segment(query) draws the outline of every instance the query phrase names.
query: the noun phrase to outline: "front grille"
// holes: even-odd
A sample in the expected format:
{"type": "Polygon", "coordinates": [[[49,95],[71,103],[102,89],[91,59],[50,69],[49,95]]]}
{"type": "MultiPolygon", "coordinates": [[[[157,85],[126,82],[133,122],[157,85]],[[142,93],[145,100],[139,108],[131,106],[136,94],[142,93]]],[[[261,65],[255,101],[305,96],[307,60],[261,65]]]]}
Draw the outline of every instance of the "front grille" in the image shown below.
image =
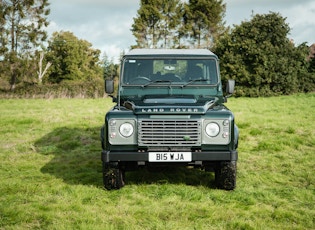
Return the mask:
{"type": "Polygon", "coordinates": [[[155,119],[153,120],[140,120],[138,123],[138,136],[139,146],[184,146],[199,146],[201,143],[201,122],[197,120],[165,120],[155,119]]]}

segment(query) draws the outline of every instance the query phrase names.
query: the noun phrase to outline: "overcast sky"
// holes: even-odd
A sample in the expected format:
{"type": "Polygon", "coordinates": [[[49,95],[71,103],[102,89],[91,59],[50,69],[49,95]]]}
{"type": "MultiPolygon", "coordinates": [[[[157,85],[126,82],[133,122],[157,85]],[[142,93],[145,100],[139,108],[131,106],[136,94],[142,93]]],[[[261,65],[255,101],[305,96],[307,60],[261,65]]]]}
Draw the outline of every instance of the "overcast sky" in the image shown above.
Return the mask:
{"type": "MultiPolygon", "coordinates": [[[[49,36],[52,32],[59,31],[72,31],[77,38],[86,40],[92,43],[93,47],[99,49],[108,56],[117,60],[122,50],[128,50],[130,46],[135,44],[135,40],[130,30],[133,23],[133,18],[136,17],[140,0],[52,0],[50,4],[51,12],[49,16],[50,24],[48,28],[49,36]]],[[[250,21],[252,13],[257,14],[263,14],[271,12],[279,12],[282,16],[287,18],[286,21],[289,25],[291,29],[289,38],[294,40],[297,45],[305,42],[309,45],[315,43],[315,0],[223,0],[226,4],[226,15],[225,17],[226,25],[238,25],[245,20],[250,21]]]]}

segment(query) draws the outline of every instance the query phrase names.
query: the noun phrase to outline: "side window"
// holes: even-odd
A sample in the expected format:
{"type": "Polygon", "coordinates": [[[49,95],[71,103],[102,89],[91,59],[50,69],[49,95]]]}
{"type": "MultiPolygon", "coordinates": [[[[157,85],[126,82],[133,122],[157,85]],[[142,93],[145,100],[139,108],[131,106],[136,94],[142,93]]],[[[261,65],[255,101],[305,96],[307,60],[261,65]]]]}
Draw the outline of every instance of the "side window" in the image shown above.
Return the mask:
{"type": "Polygon", "coordinates": [[[210,83],[212,84],[216,84],[218,81],[217,70],[218,72],[217,67],[217,65],[215,60],[211,60],[207,63],[209,63],[208,67],[209,71],[209,75],[211,76],[207,77],[210,79],[210,83]]]}
{"type": "Polygon", "coordinates": [[[192,60],[188,63],[188,67],[186,75],[186,81],[195,81],[196,84],[200,84],[202,82],[202,84],[216,84],[218,80],[217,71],[217,67],[216,60],[212,59],[203,59],[201,60],[192,60]],[[203,80],[203,81],[199,81],[199,80],[203,80]]]}
{"type": "Polygon", "coordinates": [[[137,64],[136,60],[131,60],[127,59],[127,61],[126,59],[124,63],[123,76],[123,83],[128,84],[129,84],[132,79],[132,75],[133,77],[136,73],[137,68],[137,64]]]}
{"type": "Polygon", "coordinates": [[[135,77],[144,77],[149,79],[152,74],[152,61],[150,60],[139,60],[137,64],[137,73],[135,77]]]}
{"type": "Polygon", "coordinates": [[[150,79],[152,75],[152,60],[140,59],[126,59],[124,63],[123,76],[123,83],[126,84],[131,85],[143,83],[139,81],[139,78],[143,79],[144,83],[148,81],[150,81],[150,79]]]}
{"type": "Polygon", "coordinates": [[[182,79],[186,78],[185,77],[185,75],[187,71],[187,60],[178,60],[178,66],[177,75],[182,79]]]}
{"type": "Polygon", "coordinates": [[[163,60],[154,60],[153,63],[153,74],[155,75],[159,74],[160,76],[163,72],[163,66],[164,66],[163,64],[163,60]]]}

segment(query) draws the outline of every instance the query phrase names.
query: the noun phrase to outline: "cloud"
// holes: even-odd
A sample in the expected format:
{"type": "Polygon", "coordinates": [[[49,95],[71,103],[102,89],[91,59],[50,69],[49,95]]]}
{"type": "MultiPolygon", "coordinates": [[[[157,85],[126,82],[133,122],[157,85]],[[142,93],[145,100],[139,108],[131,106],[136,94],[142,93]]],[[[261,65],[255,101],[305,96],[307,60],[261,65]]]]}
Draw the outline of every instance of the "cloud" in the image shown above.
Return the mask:
{"type": "MultiPolygon", "coordinates": [[[[135,44],[135,39],[130,30],[133,23],[133,18],[136,17],[140,2],[139,0],[53,0],[50,5],[51,11],[49,16],[50,24],[48,28],[49,35],[56,31],[71,31],[80,39],[86,40],[92,44],[94,48],[100,49],[104,53],[111,57],[118,60],[122,51],[129,49],[130,46],[135,44]]],[[[240,24],[243,20],[250,20],[252,13],[257,14],[263,14],[271,12],[279,12],[285,18],[291,29],[290,37],[298,44],[306,41],[310,44],[315,43],[315,23],[315,4],[314,0],[301,0],[299,1],[293,0],[225,0],[226,6],[226,25],[240,24]]]]}
{"type": "Polygon", "coordinates": [[[49,35],[56,31],[72,31],[77,38],[86,40],[92,43],[94,48],[100,49],[104,53],[109,53],[115,58],[119,58],[121,50],[125,50],[135,43],[135,42],[130,29],[139,6],[139,2],[136,0],[118,0],[114,1],[110,0],[69,0],[65,1],[55,0],[51,3],[51,13],[49,17],[50,23],[48,29],[49,35]]]}
{"type": "Polygon", "coordinates": [[[310,2],[312,2],[312,0],[298,0],[300,1],[294,0],[248,0],[226,0],[223,2],[227,3],[228,6],[233,7],[241,7],[246,8],[250,7],[255,8],[275,8],[282,9],[286,7],[290,7],[296,5],[304,5],[310,2]]]}
{"type": "Polygon", "coordinates": [[[295,41],[296,44],[300,44],[306,42],[310,45],[315,42],[315,20],[314,22],[315,14],[315,2],[311,0],[302,0],[298,1],[294,0],[263,0],[265,1],[257,0],[226,0],[227,7],[226,12],[226,19],[227,25],[231,26],[235,24],[239,24],[245,20],[250,20],[253,14],[266,14],[270,12],[278,12],[282,17],[286,18],[286,21],[291,29],[289,36],[291,38],[295,41]]]}
{"type": "MultiPolygon", "coordinates": [[[[81,7],[81,6],[90,7],[106,7],[113,8],[113,7],[122,9],[123,8],[127,7],[131,7],[135,5],[139,5],[139,1],[137,0],[115,0],[117,1],[109,0],[66,0],[67,5],[68,4],[73,6],[77,5],[81,7]]],[[[54,3],[61,4],[61,3],[64,4],[65,2],[64,0],[54,0],[54,3]]]]}
{"type": "Polygon", "coordinates": [[[294,39],[297,44],[302,44],[300,43],[307,42],[309,46],[310,45],[314,43],[315,43],[315,20],[314,22],[315,14],[315,2],[312,1],[302,5],[293,6],[283,11],[283,13],[287,18],[286,22],[287,21],[291,29],[291,35],[294,39]]]}

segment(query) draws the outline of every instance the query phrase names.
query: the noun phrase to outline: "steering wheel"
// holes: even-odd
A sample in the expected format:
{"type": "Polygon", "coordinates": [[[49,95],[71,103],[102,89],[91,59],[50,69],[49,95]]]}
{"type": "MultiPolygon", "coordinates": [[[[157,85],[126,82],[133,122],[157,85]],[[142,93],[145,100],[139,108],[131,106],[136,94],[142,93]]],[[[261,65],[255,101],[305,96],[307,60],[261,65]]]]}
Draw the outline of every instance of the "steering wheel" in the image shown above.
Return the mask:
{"type": "Polygon", "coordinates": [[[134,79],[133,79],[131,83],[134,84],[142,84],[147,83],[151,81],[150,79],[146,77],[139,76],[137,77],[134,79]]]}

